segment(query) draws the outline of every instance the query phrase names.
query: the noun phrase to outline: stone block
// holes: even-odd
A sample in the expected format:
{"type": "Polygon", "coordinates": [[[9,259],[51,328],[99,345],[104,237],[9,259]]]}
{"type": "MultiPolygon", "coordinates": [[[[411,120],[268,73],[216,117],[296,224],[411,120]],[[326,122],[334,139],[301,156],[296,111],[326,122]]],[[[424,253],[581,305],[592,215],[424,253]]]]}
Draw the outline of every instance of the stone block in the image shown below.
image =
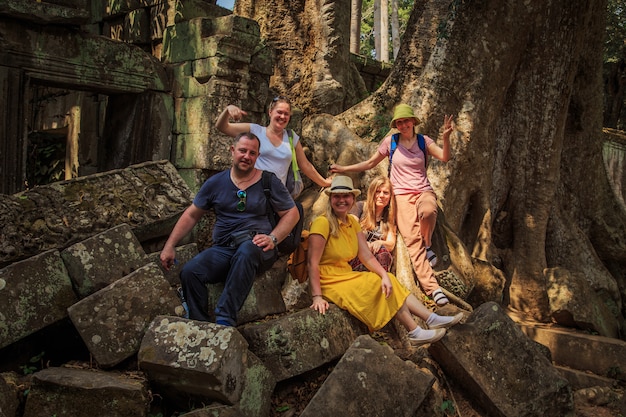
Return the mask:
{"type": "Polygon", "coordinates": [[[568,368],[565,367],[555,366],[561,375],[570,382],[573,392],[585,388],[600,387],[612,388],[617,386],[617,381],[614,379],[601,376],[591,373],[568,368]]]}
{"type": "Polygon", "coordinates": [[[138,236],[141,230],[152,224],[165,222],[170,218],[179,216],[191,203],[192,197],[188,187],[170,162],[161,160],[142,163],[119,169],[37,187],[15,195],[0,195],[0,217],[4,219],[3,238],[0,242],[0,266],[52,249],[61,250],[69,245],[86,239],[123,223],[130,225],[138,236]]]}
{"type": "Polygon", "coordinates": [[[184,181],[187,183],[192,193],[196,194],[199,190],[202,185],[207,178],[206,172],[200,169],[189,169],[181,168],[179,172],[184,181]]]}
{"type": "Polygon", "coordinates": [[[274,69],[275,63],[273,54],[274,50],[268,46],[259,45],[253,54],[250,64],[250,72],[258,74],[258,76],[264,76],[271,77],[274,73],[274,69]]]}
{"type": "Polygon", "coordinates": [[[389,346],[382,345],[366,334],[356,339],[337,364],[331,373],[300,415],[302,417],[333,417],[337,415],[337,404],[341,405],[341,417],[376,416],[380,417],[413,416],[426,397],[435,381],[433,375],[418,368],[414,363],[400,359],[389,346]]]}
{"type": "MultiPolygon", "coordinates": [[[[207,17],[211,18],[224,16],[232,13],[227,9],[223,8],[205,0],[186,0],[183,2],[176,0],[159,0],[155,7],[150,7],[151,23],[151,35],[153,40],[162,39],[165,28],[175,25],[177,23],[199,17],[207,17]]],[[[148,0],[156,4],[157,0],[148,0]]]]}
{"type": "Polygon", "coordinates": [[[201,83],[207,82],[210,78],[215,76],[227,81],[246,85],[250,80],[250,75],[248,69],[248,65],[240,62],[235,61],[227,57],[220,56],[216,57],[212,57],[195,60],[191,62],[193,76],[201,83]]]}
{"type": "Polygon", "coordinates": [[[235,328],[217,325],[213,323],[196,321],[181,318],[160,316],[155,318],[145,335],[138,355],[139,367],[147,373],[150,380],[172,392],[187,395],[191,398],[203,401],[218,401],[225,405],[237,405],[246,416],[260,416],[269,415],[270,397],[275,385],[275,380],[271,373],[252,352],[247,349],[247,342],[235,328]]]}
{"type": "Polygon", "coordinates": [[[173,132],[185,134],[206,134],[214,129],[215,119],[219,110],[214,107],[211,97],[206,96],[202,97],[195,97],[174,99],[174,117],[173,132]]]}
{"type": "Polygon", "coordinates": [[[163,56],[166,63],[177,63],[221,55],[227,56],[236,61],[250,63],[251,53],[260,42],[260,33],[258,24],[254,21],[237,15],[229,15],[224,17],[214,19],[198,18],[183,22],[171,27],[166,28],[163,38],[164,48],[163,56]]]}
{"type": "Polygon", "coordinates": [[[234,406],[214,405],[213,405],[199,409],[196,409],[182,415],[180,416],[189,417],[247,417],[239,408],[234,406]]]}
{"type": "Polygon", "coordinates": [[[154,252],[147,255],[147,261],[156,263],[171,286],[175,286],[180,285],[180,272],[185,263],[198,254],[197,243],[190,243],[176,247],[176,259],[177,263],[170,268],[169,271],[165,270],[161,265],[160,258],[160,252],[154,252]]]}
{"type": "Polygon", "coordinates": [[[78,331],[85,344],[100,366],[110,368],[137,353],[146,330],[156,315],[170,315],[183,314],[182,306],[178,297],[161,272],[158,265],[151,263],[87,297],[67,309],[72,322],[78,331]]]}
{"type": "Polygon", "coordinates": [[[33,21],[39,24],[54,24],[77,25],[86,24],[90,22],[90,10],[87,0],[79,0],[72,2],[53,1],[37,2],[18,0],[3,0],[0,4],[0,14],[16,20],[22,20],[33,21]]]}
{"type": "Polygon", "coordinates": [[[469,397],[475,399],[488,415],[515,417],[535,415],[574,416],[574,406],[571,387],[568,381],[562,377],[539,347],[523,333],[495,302],[488,302],[475,309],[464,324],[459,324],[448,330],[444,338],[430,346],[429,351],[445,372],[466,389],[469,397]]]}
{"type": "MultiPolygon", "coordinates": [[[[239,104],[248,98],[248,80],[251,76],[242,77],[240,81],[231,81],[214,77],[207,78],[205,73],[199,72],[199,79],[194,76],[193,65],[193,61],[177,64],[170,65],[172,82],[172,88],[173,96],[177,98],[203,97],[208,96],[206,100],[211,100],[212,106],[212,110],[215,119],[219,113],[228,104],[239,104]]],[[[270,77],[266,77],[268,81],[270,77]]]]}
{"type": "MultiPolygon", "coordinates": [[[[197,79],[194,73],[194,62],[186,62],[182,64],[176,64],[171,66],[173,96],[186,98],[212,96],[205,99],[211,100],[212,106],[212,111],[215,112],[215,117],[227,104],[238,103],[240,104],[248,98],[249,83],[252,81],[249,75],[243,75],[235,81],[217,77],[206,77],[205,69],[199,68],[198,77],[197,79]]],[[[209,60],[214,58],[206,58],[209,60]]],[[[266,77],[268,81],[270,77],[266,77]]]]}
{"type": "Polygon", "coordinates": [[[548,327],[540,325],[520,324],[520,328],[528,337],[546,347],[550,350],[552,358],[555,364],[582,371],[590,372],[602,376],[621,375],[622,379],[626,380],[626,341],[586,333],[562,327],[548,327]],[[568,349],[562,349],[565,345],[568,349]]]}
{"type": "Polygon", "coordinates": [[[604,297],[597,294],[583,274],[572,272],[564,268],[548,268],[544,272],[551,314],[555,321],[563,326],[594,331],[605,337],[618,338],[620,331],[619,321],[604,302],[604,297]]]}
{"type": "Polygon", "coordinates": [[[7,346],[47,326],[67,317],[67,308],[76,302],[77,298],[67,271],[58,251],[48,251],[19,262],[14,263],[0,270],[0,348],[7,346]]]}
{"type": "Polygon", "coordinates": [[[17,416],[17,411],[20,405],[19,396],[20,398],[20,388],[21,382],[19,376],[13,372],[8,372],[0,374],[0,416],[5,417],[17,416]]]}
{"type": "Polygon", "coordinates": [[[312,298],[309,289],[309,282],[308,280],[302,283],[295,279],[288,273],[286,280],[281,291],[287,310],[290,311],[298,310],[308,308],[312,303],[312,298]]]}
{"type": "Polygon", "coordinates": [[[82,369],[57,367],[41,370],[33,375],[32,382],[26,401],[23,417],[58,416],[67,416],[82,417],[95,416],[120,417],[140,417],[148,415],[150,397],[145,380],[136,375],[132,377],[119,374],[108,373],[90,369],[82,369]]]}
{"type": "Polygon", "coordinates": [[[325,315],[307,308],[300,311],[269,320],[240,327],[241,332],[248,342],[249,348],[274,374],[277,380],[281,381],[303,373],[340,358],[352,344],[357,337],[367,333],[367,327],[347,312],[331,304],[330,308],[325,315]]]}
{"type": "Polygon", "coordinates": [[[200,169],[217,171],[221,171],[231,166],[232,158],[228,150],[233,140],[227,136],[221,135],[211,135],[207,140],[207,133],[201,134],[184,134],[176,135],[174,139],[174,162],[182,169],[200,169]]]}
{"type": "Polygon", "coordinates": [[[216,97],[206,96],[199,96],[175,99],[174,104],[174,122],[173,129],[174,133],[192,134],[197,133],[201,133],[206,134],[210,132],[217,132],[214,127],[215,121],[223,108],[218,106],[224,99],[236,96],[246,89],[246,85],[234,83],[222,80],[213,77],[207,84],[207,88],[211,95],[216,95],[220,97],[219,102],[216,97]]]}
{"type": "Polygon", "coordinates": [[[140,243],[127,224],[122,224],[113,228],[73,245],[62,251],[61,255],[80,298],[85,297],[107,286],[117,280],[140,268],[146,264],[146,255],[140,243]]]}
{"type": "MultiPolygon", "coordinates": [[[[237,319],[238,325],[262,319],[269,315],[285,313],[286,309],[285,304],[281,293],[281,289],[286,277],[287,272],[286,267],[286,257],[280,257],[269,270],[257,276],[254,281],[250,292],[238,314],[237,319]]],[[[224,287],[223,283],[222,284],[208,285],[209,313],[212,315],[224,287]]]]}

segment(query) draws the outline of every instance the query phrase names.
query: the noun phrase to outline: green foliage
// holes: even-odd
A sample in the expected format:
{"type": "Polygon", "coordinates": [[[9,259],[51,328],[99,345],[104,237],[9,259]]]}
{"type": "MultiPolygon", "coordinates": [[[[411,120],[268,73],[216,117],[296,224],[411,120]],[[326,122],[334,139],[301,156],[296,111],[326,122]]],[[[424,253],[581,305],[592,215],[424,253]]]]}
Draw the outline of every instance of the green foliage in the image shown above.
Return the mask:
{"type": "Polygon", "coordinates": [[[606,375],[610,378],[618,380],[626,380],[626,373],[623,372],[619,366],[613,366],[615,367],[610,367],[606,375]]]}
{"type": "Polygon", "coordinates": [[[449,23],[453,21],[456,17],[457,13],[457,9],[461,0],[455,0],[450,3],[448,9],[449,9],[447,17],[445,20],[440,21],[437,30],[437,39],[447,39],[449,36],[448,27],[449,29],[449,23]]]}
{"type": "Polygon", "coordinates": [[[27,178],[29,187],[48,184],[63,179],[65,170],[65,137],[58,138],[51,135],[40,134],[29,137],[27,167],[27,178]]]}
{"type": "MultiPolygon", "coordinates": [[[[375,58],[375,44],[374,21],[374,0],[363,0],[362,5],[361,27],[360,44],[360,54],[368,57],[375,58]]],[[[404,34],[409,17],[413,7],[414,1],[408,0],[398,0],[398,18],[400,25],[399,31],[400,37],[404,34]]],[[[393,50],[391,32],[391,20],[390,18],[389,31],[389,42],[390,62],[393,62],[393,50]]],[[[391,0],[389,2],[389,16],[391,16],[391,0]]]]}
{"type": "Polygon", "coordinates": [[[276,411],[281,413],[290,410],[290,406],[288,405],[284,405],[282,406],[276,407],[276,411]]]}
{"type": "Polygon", "coordinates": [[[607,7],[607,11],[606,32],[604,48],[604,58],[605,62],[617,62],[621,59],[626,59],[626,5],[623,0],[608,0],[607,7]]]}
{"type": "Polygon", "coordinates": [[[387,134],[390,130],[389,125],[391,121],[392,116],[381,111],[376,114],[373,119],[373,126],[378,128],[377,129],[374,140],[379,141],[383,139],[387,134]]]}
{"type": "Polygon", "coordinates": [[[41,363],[42,359],[46,352],[42,351],[41,353],[33,357],[29,360],[28,364],[22,365],[20,365],[20,368],[25,376],[33,373],[37,371],[39,369],[37,365],[41,365],[41,363]]]}
{"type": "Polygon", "coordinates": [[[449,400],[446,400],[442,402],[441,407],[441,411],[445,413],[445,415],[454,415],[455,413],[455,407],[453,402],[449,400]]]}

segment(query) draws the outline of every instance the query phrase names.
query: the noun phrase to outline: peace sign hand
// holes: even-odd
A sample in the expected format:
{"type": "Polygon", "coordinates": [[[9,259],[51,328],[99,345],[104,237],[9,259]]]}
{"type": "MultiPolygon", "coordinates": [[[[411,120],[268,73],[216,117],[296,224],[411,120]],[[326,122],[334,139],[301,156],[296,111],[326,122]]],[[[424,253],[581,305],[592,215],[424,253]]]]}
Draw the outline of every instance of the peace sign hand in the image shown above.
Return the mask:
{"type": "Polygon", "coordinates": [[[451,115],[445,115],[444,118],[444,130],[443,134],[445,135],[449,135],[454,129],[454,123],[453,116],[451,115]]]}

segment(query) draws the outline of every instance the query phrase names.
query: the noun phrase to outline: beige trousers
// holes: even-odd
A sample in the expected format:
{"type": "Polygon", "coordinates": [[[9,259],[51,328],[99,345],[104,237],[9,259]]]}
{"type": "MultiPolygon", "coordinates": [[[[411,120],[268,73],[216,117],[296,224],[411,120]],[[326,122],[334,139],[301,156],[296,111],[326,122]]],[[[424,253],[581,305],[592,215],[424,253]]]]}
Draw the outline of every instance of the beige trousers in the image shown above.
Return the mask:
{"type": "Polygon", "coordinates": [[[397,227],[405,242],[419,283],[423,291],[430,296],[433,291],[440,287],[434,272],[426,256],[426,247],[430,246],[437,219],[437,207],[436,194],[430,191],[419,194],[410,194],[396,195],[397,213],[397,227]]]}

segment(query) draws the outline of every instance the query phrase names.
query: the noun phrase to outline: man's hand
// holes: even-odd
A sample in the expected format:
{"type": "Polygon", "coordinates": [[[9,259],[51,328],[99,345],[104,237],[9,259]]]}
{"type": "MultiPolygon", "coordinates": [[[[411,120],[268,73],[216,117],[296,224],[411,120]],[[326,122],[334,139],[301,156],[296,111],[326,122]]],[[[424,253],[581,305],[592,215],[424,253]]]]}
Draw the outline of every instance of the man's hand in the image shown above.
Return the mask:
{"type": "Polygon", "coordinates": [[[169,271],[172,266],[177,263],[175,249],[166,245],[161,252],[160,257],[161,264],[166,271],[169,271]]]}
{"type": "Polygon", "coordinates": [[[257,234],[253,237],[252,241],[253,243],[262,248],[264,252],[266,252],[275,248],[276,248],[277,242],[275,243],[271,236],[268,234],[257,234]]]}

